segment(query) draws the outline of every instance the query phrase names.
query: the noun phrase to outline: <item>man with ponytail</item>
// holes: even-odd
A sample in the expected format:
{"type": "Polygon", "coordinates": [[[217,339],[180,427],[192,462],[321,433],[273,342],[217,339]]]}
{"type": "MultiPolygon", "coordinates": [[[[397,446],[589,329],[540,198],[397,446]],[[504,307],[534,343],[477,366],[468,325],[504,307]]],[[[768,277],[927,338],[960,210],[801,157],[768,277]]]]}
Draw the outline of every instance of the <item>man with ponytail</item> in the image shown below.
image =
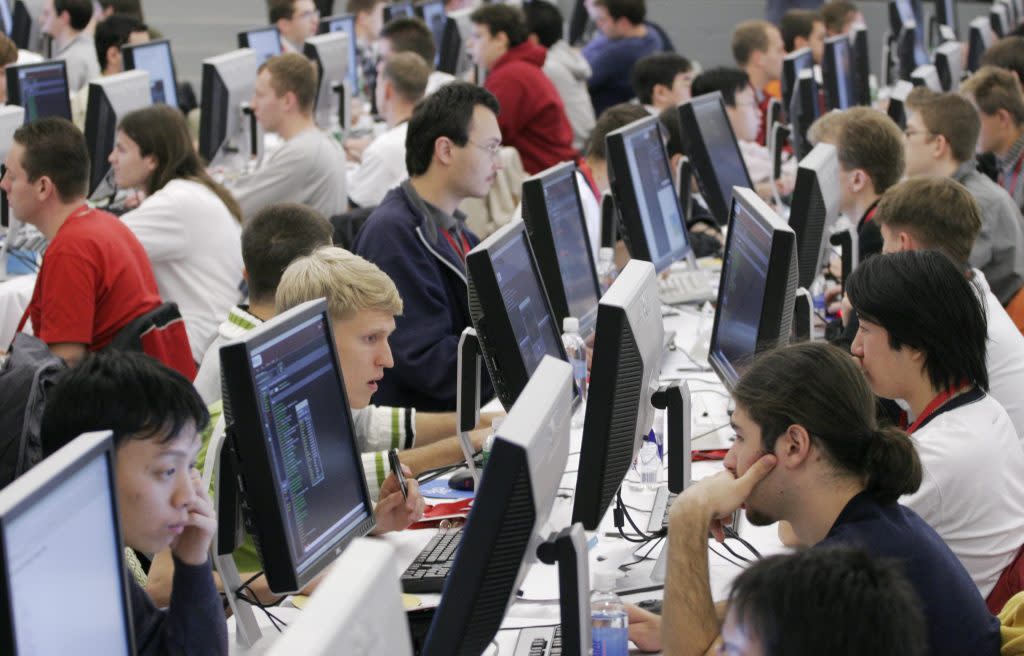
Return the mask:
{"type": "Polygon", "coordinates": [[[948,256],[936,251],[911,251],[883,255],[864,262],[849,276],[847,295],[861,323],[851,348],[875,394],[885,399],[900,400],[907,410],[901,419],[924,466],[921,488],[900,500],[915,511],[940,535],[968,571],[980,593],[994,609],[1002,605],[990,596],[997,587],[1005,598],[1006,586],[998,583],[1019,552],[1024,539],[1024,451],[1010,417],[996,399],[987,394],[989,376],[986,367],[987,330],[983,302],[958,266],[948,256]]]}
{"type": "MultiPolygon", "coordinates": [[[[749,521],[757,526],[788,520],[801,544],[823,547],[852,546],[895,563],[920,600],[926,627],[926,645],[908,644],[895,616],[878,620],[876,626],[864,626],[861,614],[872,612],[866,597],[854,599],[846,587],[828,592],[792,583],[792,595],[822,604],[839,603],[828,597],[839,595],[850,616],[821,631],[812,645],[803,636],[784,631],[774,641],[758,634],[760,623],[731,607],[724,622],[758,638],[762,654],[869,654],[996,655],[1000,650],[999,622],[989,613],[966,571],[942,540],[917,514],[897,502],[900,497],[918,490],[922,479],[921,463],[911,442],[900,429],[879,426],[875,411],[875,397],[855,363],[841,349],[822,343],[804,343],[767,352],[758,358],[737,385],[732,423],[737,437],[724,462],[725,471],[688,487],[671,506],[668,533],[669,554],[662,621],[638,610],[631,611],[629,632],[639,647],[674,654],[705,654],[718,647],[722,625],[713,603],[708,574],[708,530],[721,540],[724,519],[743,506],[749,521]]],[[[775,610],[779,614],[793,612],[788,604],[775,610]]]]}

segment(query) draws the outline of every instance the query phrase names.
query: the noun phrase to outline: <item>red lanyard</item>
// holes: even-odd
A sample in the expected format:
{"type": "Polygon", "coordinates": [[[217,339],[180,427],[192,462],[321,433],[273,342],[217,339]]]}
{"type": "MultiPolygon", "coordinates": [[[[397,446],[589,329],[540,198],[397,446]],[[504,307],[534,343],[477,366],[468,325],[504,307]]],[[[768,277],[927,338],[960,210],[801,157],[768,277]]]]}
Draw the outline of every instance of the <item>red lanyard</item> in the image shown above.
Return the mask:
{"type": "Polygon", "coordinates": [[[908,434],[912,435],[917,429],[945,403],[955,396],[962,392],[967,386],[965,383],[955,388],[951,388],[944,391],[937,395],[924,409],[914,422],[908,426],[906,424],[907,418],[905,413],[901,413],[900,422],[908,434]]]}
{"type": "Polygon", "coordinates": [[[863,218],[862,223],[868,223],[872,221],[875,214],[877,210],[878,204],[877,206],[877,202],[868,212],[863,218]]]}
{"type": "Polygon", "coordinates": [[[1022,168],[1024,165],[1024,152],[1018,158],[1013,171],[1013,176],[1010,180],[1010,184],[1004,186],[1010,195],[1013,197],[1022,168]]]}
{"type": "Polygon", "coordinates": [[[461,261],[465,262],[466,255],[470,249],[470,246],[464,234],[463,235],[460,231],[459,236],[461,239],[461,245],[457,242],[448,231],[444,231],[443,234],[459,257],[461,261]]]}

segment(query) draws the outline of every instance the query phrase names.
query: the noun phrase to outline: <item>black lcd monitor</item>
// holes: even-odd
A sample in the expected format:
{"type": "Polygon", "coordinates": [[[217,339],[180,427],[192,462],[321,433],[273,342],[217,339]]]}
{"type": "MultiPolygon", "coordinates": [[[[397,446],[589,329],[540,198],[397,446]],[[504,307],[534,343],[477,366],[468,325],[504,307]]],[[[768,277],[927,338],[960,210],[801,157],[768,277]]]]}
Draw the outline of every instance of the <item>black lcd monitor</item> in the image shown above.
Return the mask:
{"type": "Polygon", "coordinates": [[[908,80],[911,73],[916,67],[930,63],[924,40],[924,24],[919,0],[889,0],[889,23],[894,46],[892,51],[896,58],[898,64],[897,75],[900,79],[908,80]]]}
{"type": "Polygon", "coordinates": [[[0,0],[0,29],[2,29],[3,33],[10,37],[13,29],[13,17],[11,11],[11,7],[8,0],[0,0]]]}
{"type": "Polygon", "coordinates": [[[910,82],[915,86],[923,86],[928,88],[937,93],[943,92],[942,83],[937,69],[933,64],[919,67],[913,71],[910,77],[910,82]]]}
{"type": "Polygon", "coordinates": [[[126,70],[140,69],[146,71],[149,75],[152,102],[156,104],[163,103],[174,107],[178,107],[177,88],[177,82],[170,41],[164,39],[136,45],[125,44],[121,49],[126,70]]]}
{"type": "Polygon", "coordinates": [[[649,261],[661,272],[680,259],[693,257],[661,133],[660,121],[655,115],[635,121],[606,135],[606,145],[610,186],[623,227],[622,236],[632,257],[649,261]]]}
{"type": "Polygon", "coordinates": [[[518,220],[501,228],[471,250],[466,259],[468,291],[471,319],[480,341],[485,363],[499,400],[506,410],[513,405],[545,354],[567,361],[561,338],[561,326],[557,323],[546,293],[541,273],[528,239],[524,223],[518,220]]]}
{"type": "Polygon", "coordinates": [[[977,71],[982,65],[982,61],[984,53],[991,45],[993,40],[991,27],[987,16],[981,16],[971,21],[969,25],[967,66],[968,72],[972,73],[977,71]]]}
{"type": "Polygon", "coordinates": [[[571,161],[550,168],[529,178],[523,183],[522,214],[556,321],[556,325],[561,326],[566,317],[576,317],[579,321],[579,332],[585,339],[593,333],[598,305],[601,294],[581,201],[576,183],[576,167],[571,161]]]}
{"type": "Polygon", "coordinates": [[[822,73],[825,93],[826,105],[827,110],[844,110],[857,105],[852,68],[852,55],[850,41],[847,35],[838,35],[825,40],[822,73]]]}
{"type": "Polygon", "coordinates": [[[933,56],[934,64],[940,83],[942,91],[949,92],[954,92],[958,91],[962,76],[962,51],[962,44],[955,41],[950,41],[942,44],[936,49],[933,56]]]}
{"type": "Polygon", "coordinates": [[[359,59],[355,26],[355,18],[351,13],[337,16],[332,16],[321,20],[320,27],[320,33],[344,32],[348,37],[347,51],[348,55],[348,83],[351,96],[357,96],[361,94],[359,82],[359,67],[361,63],[359,59]]]}
{"type": "Polygon", "coordinates": [[[893,87],[891,91],[887,111],[888,116],[898,125],[901,130],[906,129],[906,101],[909,94],[914,88],[913,83],[903,80],[899,80],[893,87]]]}
{"type": "Polygon", "coordinates": [[[657,388],[664,332],[659,310],[660,304],[655,270],[650,263],[635,259],[630,261],[600,301],[583,433],[583,440],[573,506],[572,522],[581,522],[586,530],[596,530],[615,496],[633,461],[642,440],[652,428],[654,417],[651,395],[657,388]]]}
{"type": "Polygon", "coordinates": [[[753,186],[725,108],[720,91],[696,97],[679,106],[683,149],[691,162],[704,200],[711,214],[719,225],[726,225],[733,187],[749,187],[753,186]]]}
{"type": "Polygon", "coordinates": [[[814,65],[813,54],[809,47],[793,51],[786,56],[783,61],[783,73],[781,81],[782,107],[788,118],[788,112],[797,81],[802,70],[811,70],[814,65]]]}
{"type": "Polygon", "coordinates": [[[258,65],[262,65],[266,60],[283,52],[280,35],[276,27],[270,26],[243,31],[237,34],[238,48],[249,48],[257,52],[258,65]]]}
{"type": "Polygon", "coordinates": [[[812,70],[804,70],[799,76],[789,111],[791,130],[791,141],[794,152],[799,159],[810,153],[811,145],[807,137],[810,126],[821,116],[821,109],[819,101],[819,86],[814,77],[812,70]]]}
{"type": "Polygon", "coordinates": [[[132,70],[98,78],[90,82],[89,87],[84,134],[91,157],[88,197],[95,198],[111,196],[117,191],[108,157],[114,148],[115,136],[118,124],[128,113],[152,105],[150,78],[145,70],[132,70]]]}
{"type": "Polygon", "coordinates": [[[15,0],[12,6],[12,17],[11,22],[10,37],[15,44],[20,49],[28,49],[30,44],[31,35],[33,24],[33,20],[32,16],[23,0],[15,0]]]}
{"type": "Polygon", "coordinates": [[[855,104],[859,106],[870,106],[872,102],[870,76],[871,75],[868,33],[866,26],[854,26],[849,35],[851,46],[850,54],[851,58],[851,73],[855,104]]]}
{"type": "MultiPolygon", "coordinates": [[[[370,532],[376,524],[338,357],[326,300],[309,301],[277,316],[219,350],[226,405],[232,411],[225,435],[238,456],[236,466],[248,519],[270,589],[279,595],[301,590],[342,552],[347,543],[370,532]]],[[[221,526],[217,532],[233,534],[236,526],[221,526]]]]}
{"type": "MultiPolygon", "coordinates": [[[[487,652],[530,567],[537,559],[538,546],[549,537],[544,531],[568,461],[572,390],[571,366],[546,357],[499,428],[471,508],[440,601],[419,654],[423,656],[474,656],[487,652]]],[[[574,627],[573,636],[563,635],[568,654],[589,653],[589,603],[578,604],[589,591],[589,582],[576,581],[577,614],[573,619],[562,617],[562,627],[574,627]]]]}
{"type": "Polygon", "coordinates": [[[444,0],[425,0],[416,5],[415,10],[417,14],[429,28],[433,37],[436,51],[435,56],[435,61],[430,63],[437,67],[443,47],[448,21],[445,11],[444,0]]]}
{"type": "Polygon", "coordinates": [[[314,120],[320,129],[328,131],[340,130],[344,127],[343,121],[346,114],[344,81],[349,75],[351,62],[348,58],[348,36],[342,32],[316,35],[307,39],[303,47],[305,56],[313,62],[317,70],[318,87],[314,107],[314,120]]]}
{"type": "Polygon", "coordinates": [[[752,191],[740,189],[734,194],[709,353],[709,362],[724,385],[732,391],[757,354],[788,343],[792,327],[798,276],[796,238],[793,230],[752,191]]]}
{"type": "Polygon", "coordinates": [[[959,28],[958,21],[957,4],[956,0],[934,0],[934,20],[936,24],[946,26],[951,32],[955,40],[959,37],[959,28]]]}
{"type": "Polygon", "coordinates": [[[799,163],[795,185],[791,198],[789,224],[796,236],[798,269],[798,286],[809,290],[826,263],[826,257],[830,250],[829,238],[831,229],[839,215],[839,166],[835,146],[821,142],[806,156],[799,163]]]}
{"type": "Polygon", "coordinates": [[[1002,38],[1009,35],[1012,30],[1010,17],[1007,5],[999,3],[994,3],[989,11],[989,20],[992,31],[996,38],[1002,38]]]}
{"type": "Polygon", "coordinates": [[[71,112],[69,91],[65,61],[51,60],[32,64],[8,65],[6,69],[7,83],[7,103],[24,107],[26,123],[45,117],[58,117],[71,120],[71,112]]]}
{"type": "Polygon", "coordinates": [[[251,145],[244,143],[245,126],[243,122],[243,105],[251,101],[258,67],[257,54],[252,49],[241,49],[204,60],[202,70],[202,89],[199,134],[199,154],[211,165],[218,165],[226,158],[249,151],[251,145]]]}
{"type": "Polygon", "coordinates": [[[121,656],[134,655],[133,620],[116,495],[115,452],[110,432],[82,434],[0,490],[0,654],[105,654],[121,656]]]}
{"type": "Polygon", "coordinates": [[[385,24],[396,18],[400,17],[415,18],[416,16],[415,10],[411,2],[393,2],[384,6],[383,20],[385,24]]]}

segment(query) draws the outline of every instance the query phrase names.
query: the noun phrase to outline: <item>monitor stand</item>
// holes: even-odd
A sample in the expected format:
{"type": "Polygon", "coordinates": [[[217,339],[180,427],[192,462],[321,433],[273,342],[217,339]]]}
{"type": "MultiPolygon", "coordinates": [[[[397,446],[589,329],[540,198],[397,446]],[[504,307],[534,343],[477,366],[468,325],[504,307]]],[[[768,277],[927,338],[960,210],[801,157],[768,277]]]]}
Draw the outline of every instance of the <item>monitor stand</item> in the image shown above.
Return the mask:
{"type": "Polygon", "coordinates": [[[592,644],[591,632],[590,591],[588,552],[585,533],[581,523],[575,523],[552,535],[537,547],[537,556],[544,564],[557,564],[559,575],[559,590],[560,622],[562,630],[562,654],[586,654],[592,644]]]}
{"type": "MultiPolygon", "coordinates": [[[[784,145],[789,137],[790,131],[788,126],[780,122],[775,122],[772,126],[768,139],[768,147],[772,164],[771,177],[773,200],[779,212],[782,213],[784,206],[776,182],[782,177],[782,158],[784,145]]],[[[786,212],[788,215],[788,207],[786,212]]]]}
{"type": "Polygon", "coordinates": [[[811,340],[813,324],[813,299],[810,293],[806,288],[801,287],[796,290],[795,296],[793,324],[793,337],[795,341],[802,342],[811,340]]]}
{"type": "Polygon", "coordinates": [[[475,452],[469,434],[479,423],[479,416],[481,392],[480,378],[481,346],[475,329],[466,327],[460,337],[458,355],[456,414],[459,441],[469,470],[474,480],[475,489],[479,489],[480,473],[475,464],[474,459],[475,452]]]}

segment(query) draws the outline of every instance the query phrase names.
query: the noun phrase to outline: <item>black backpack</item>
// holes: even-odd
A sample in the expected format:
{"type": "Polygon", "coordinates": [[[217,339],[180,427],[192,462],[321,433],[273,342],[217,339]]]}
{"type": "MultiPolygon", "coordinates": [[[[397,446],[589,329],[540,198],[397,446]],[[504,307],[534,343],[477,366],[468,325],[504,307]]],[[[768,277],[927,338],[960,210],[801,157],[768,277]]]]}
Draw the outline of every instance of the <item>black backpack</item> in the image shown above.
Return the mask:
{"type": "Polygon", "coordinates": [[[48,392],[67,368],[63,360],[50,352],[46,344],[37,338],[24,333],[17,333],[14,339],[7,359],[0,367],[0,488],[4,487],[41,460],[43,456],[40,429],[45,402],[48,392]]]}

